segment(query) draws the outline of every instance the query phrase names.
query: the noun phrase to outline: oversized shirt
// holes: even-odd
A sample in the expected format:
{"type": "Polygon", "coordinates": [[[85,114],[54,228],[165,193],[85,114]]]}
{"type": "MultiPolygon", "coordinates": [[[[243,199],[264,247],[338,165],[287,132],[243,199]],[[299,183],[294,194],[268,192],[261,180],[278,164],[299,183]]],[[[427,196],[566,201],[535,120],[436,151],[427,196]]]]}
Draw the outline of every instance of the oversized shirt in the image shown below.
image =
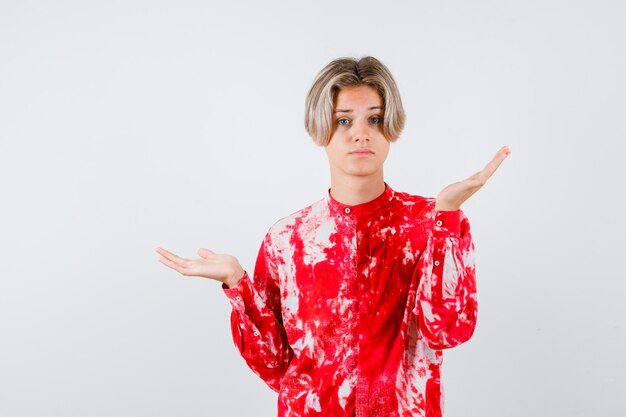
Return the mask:
{"type": "Polygon", "coordinates": [[[474,331],[477,313],[474,248],[467,219],[461,211],[435,211],[435,199],[394,191],[386,184],[385,191],[371,202],[350,206],[337,202],[329,192],[323,199],[275,223],[267,232],[259,251],[252,280],[247,274],[232,288],[222,287],[232,306],[231,326],[234,343],[250,368],[278,393],[278,417],[327,416],[387,417],[392,416],[442,416],[443,396],[440,375],[443,349],[453,347],[469,339],[474,331]]]}

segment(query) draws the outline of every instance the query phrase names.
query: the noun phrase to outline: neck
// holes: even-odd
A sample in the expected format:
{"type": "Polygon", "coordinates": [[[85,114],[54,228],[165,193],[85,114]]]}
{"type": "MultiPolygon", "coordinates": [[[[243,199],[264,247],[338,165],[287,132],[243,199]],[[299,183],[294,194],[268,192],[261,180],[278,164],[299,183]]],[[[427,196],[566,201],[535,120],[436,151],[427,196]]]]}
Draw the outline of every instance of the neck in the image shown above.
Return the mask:
{"type": "Polygon", "coordinates": [[[356,205],[372,201],[383,193],[385,189],[384,179],[381,170],[380,175],[359,177],[346,177],[338,178],[331,174],[331,186],[330,195],[337,201],[346,205],[356,205]]]}

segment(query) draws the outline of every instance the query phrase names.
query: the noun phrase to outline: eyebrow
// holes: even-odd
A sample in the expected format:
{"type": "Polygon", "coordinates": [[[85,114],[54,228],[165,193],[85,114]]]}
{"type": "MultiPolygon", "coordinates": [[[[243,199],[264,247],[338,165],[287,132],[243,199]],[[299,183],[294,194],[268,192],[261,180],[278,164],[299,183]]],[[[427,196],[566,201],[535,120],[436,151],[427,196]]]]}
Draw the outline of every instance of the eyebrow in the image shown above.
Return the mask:
{"type": "MultiPolygon", "coordinates": [[[[354,111],[351,109],[337,109],[333,112],[336,113],[348,113],[354,111]]],[[[381,106],[372,106],[374,107],[369,107],[368,110],[374,110],[378,109],[381,110],[384,108],[381,106]]]]}

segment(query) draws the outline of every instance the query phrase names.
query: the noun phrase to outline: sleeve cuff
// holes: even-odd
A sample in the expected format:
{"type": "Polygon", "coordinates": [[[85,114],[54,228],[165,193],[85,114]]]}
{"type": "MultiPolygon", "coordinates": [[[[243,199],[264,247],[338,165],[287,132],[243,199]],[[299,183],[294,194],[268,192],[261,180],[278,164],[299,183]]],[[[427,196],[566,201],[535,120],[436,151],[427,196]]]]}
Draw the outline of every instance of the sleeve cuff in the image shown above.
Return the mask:
{"type": "Polygon", "coordinates": [[[231,303],[233,309],[242,312],[246,312],[246,305],[249,305],[254,299],[254,290],[251,284],[251,281],[246,271],[243,276],[236,286],[230,288],[224,283],[222,283],[222,288],[225,294],[231,303]]]}
{"type": "Polygon", "coordinates": [[[454,211],[435,211],[435,221],[434,232],[435,236],[442,237],[459,237],[461,229],[461,209],[454,211]]]}

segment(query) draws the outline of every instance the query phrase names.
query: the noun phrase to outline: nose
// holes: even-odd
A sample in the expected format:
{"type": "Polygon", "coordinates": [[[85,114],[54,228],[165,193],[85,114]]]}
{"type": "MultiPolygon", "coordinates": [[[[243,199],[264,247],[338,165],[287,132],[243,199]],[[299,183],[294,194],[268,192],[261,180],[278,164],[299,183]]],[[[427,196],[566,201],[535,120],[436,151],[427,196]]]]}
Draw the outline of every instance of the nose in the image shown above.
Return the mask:
{"type": "Polygon", "coordinates": [[[366,120],[365,122],[358,122],[353,125],[353,130],[352,135],[353,141],[357,142],[361,141],[362,142],[370,142],[369,126],[366,120]]]}

